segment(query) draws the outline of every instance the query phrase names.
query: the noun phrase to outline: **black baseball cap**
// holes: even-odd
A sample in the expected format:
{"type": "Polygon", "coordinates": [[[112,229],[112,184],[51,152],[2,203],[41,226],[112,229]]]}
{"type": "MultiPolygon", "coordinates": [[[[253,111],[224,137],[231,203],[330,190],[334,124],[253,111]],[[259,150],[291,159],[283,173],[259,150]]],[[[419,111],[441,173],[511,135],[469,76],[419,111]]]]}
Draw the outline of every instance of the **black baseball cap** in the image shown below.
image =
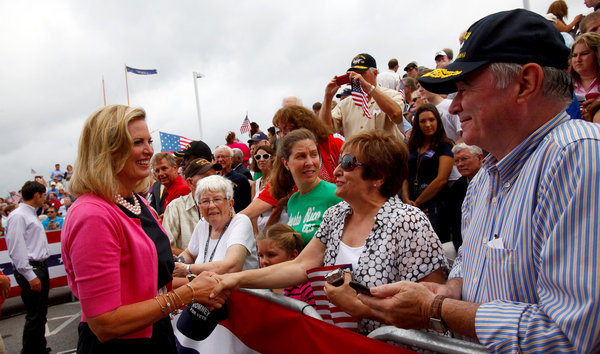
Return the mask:
{"type": "Polygon", "coordinates": [[[348,88],[344,88],[341,93],[336,94],[336,97],[338,98],[347,97],[345,96],[350,96],[352,94],[352,90],[348,88]]]}
{"type": "Polygon", "coordinates": [[[464,43],[455,61],[445,67],[431,71],[417,80],[428,91],[441,94],[456,92],[455,81],[489,63],[500,62],[521,64],[536,63],[542,66],[553,67],[559,69],[567,69],[570,51],[566,46],[562,36],[552,23],[536,13],[522,9],[517,9],[493,14],[481,19],[475,23],[466,31],[464,43]]]}
{"type": "Polygon", "coordinates": [[[402,70],[407,71],[414,69],[418,69],[418,66],[416,62],[414,61],[409,63],[404,67],[405,68],[402,70]]]}
{"type": "Polygon", "coordinates": [[[174,155],[178,157],[193,156],[199,158],[203,158],[207,160],[212,160],[212,152],[208,145],[201,141],[193,141],[187,145],[182,151],[174,152],[174,155]]]}
{"type": "Polygon", "coordinates": [[[367,70],[370,68],[376,68],[376,62],[374,58],[370,55],[365,53],[361,53],[354,57],[351,63],[351,67],[346,71],[361,70],[367,70]]]}
{"type": "Polygon", "coordinates": [[[184,174],[185,178],[192,177],[196,175],[205,173],[212,168],[216,171],[222,170],[222,166],[217,163],[213,163],[203,158],[199,158],[191,161],[185,169],[184,174]]]}

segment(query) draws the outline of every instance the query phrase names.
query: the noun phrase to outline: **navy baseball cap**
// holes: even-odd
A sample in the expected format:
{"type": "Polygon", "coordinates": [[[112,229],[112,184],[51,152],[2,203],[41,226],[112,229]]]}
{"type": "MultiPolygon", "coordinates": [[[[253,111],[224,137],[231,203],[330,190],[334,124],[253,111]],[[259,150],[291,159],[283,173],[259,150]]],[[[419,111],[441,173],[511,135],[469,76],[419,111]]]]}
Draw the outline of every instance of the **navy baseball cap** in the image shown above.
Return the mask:
{"type": "Polygon", "coordinates": [[[552,23],[538,14],[524,9],[518,9],[493,14],[483,18],[475,23],[467,30],[463,44],[455,61],[445,67],[431,71],[417,80],[428,91],[441,94],[456,92],[455,82],[464,76],[490,63],[498,62],[522,64],[536,63],[542,66],[553,67],[559,69],[567,69],[570,51],[566,46],[562,36],[552,23]]]}
{"type": "Polygon", "coordinates": [[[376,62],[374,58],[370,55],[366,53],[362,53],[354,57],[351,63],[351,67],[346,71],[361,70],[367,70],[370,68],[376,68],[376,62]]]}

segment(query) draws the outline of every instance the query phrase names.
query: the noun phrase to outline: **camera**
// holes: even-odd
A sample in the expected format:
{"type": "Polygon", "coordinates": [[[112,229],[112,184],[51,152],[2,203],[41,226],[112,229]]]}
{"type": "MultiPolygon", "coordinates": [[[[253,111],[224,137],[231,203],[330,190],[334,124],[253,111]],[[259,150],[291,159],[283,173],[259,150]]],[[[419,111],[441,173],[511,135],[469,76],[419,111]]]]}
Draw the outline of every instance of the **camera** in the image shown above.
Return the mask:
{"type": "Polygon", "coordinates": [[[183,256],[177,257],[174,256],[173,259],[174,262],[185,263],[185,260],[183,256]]]}
{"type": "Polygon", "coordinates": [[[336,83],[339,86],[341,86],[345,84],[349,84],[350,82],[350,78],[348,73],[345,74],[341,76],[337,76],[335,77],[336,83]]]}
{"type": "Polygon", "coordinates": [[[342,285],[344,282],[344,274],[348,271],[344,270],[346,269],[338,268],[326,274],[325,277],[326,281],[330,284],[337,287],[342,285]]]}

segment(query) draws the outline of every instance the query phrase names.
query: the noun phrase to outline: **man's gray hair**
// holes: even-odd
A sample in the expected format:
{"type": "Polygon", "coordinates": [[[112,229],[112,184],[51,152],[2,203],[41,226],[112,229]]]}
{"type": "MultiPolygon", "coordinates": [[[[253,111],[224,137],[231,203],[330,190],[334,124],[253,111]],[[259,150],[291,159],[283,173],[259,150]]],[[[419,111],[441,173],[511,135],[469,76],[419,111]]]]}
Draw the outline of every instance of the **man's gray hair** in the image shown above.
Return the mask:
{"type": "MultiPolygon", "coordinates": [[[[543,71],[542,91],[545,97],[550,100],[554,100],[568,104],[573,100],[573,87],[571,77],[567,70],[563,70],[551,67],[542,67],[543,71]]],[[[515,63],[493,63],[489,65],[489,69],[494,77],[497,89],[505,89],[515,79],[520,72],[523,66],[515,63]]]]}
{"type": "Polygon", "coordinates": [[[225,145],[220,145],[215,148],[215,156],[218,150],[226,150],[230,157],[234,156],[233,155],[233,151],[229,146],[225,145]]]}
{"type": "Polygon", "coordinates": [[[286,100],[290,98],[294,99],[296,101],[296,105],[301,106],[302,106],[302,99],[299,97],[301,96],[293,95],[287,95],[289,96],[285,96],[282,100],[282,106],[284,106],[286,100]]]}
{"type": "Polygon", "coordinates": [[[237,148],[233,148],[232,150],[233,152],[233,156],[239,158],[241,161],[243,158],[243,153],[241,149],[237,148]]]}
{"type": "Polygon", "coordinates": [[[483,153],[482,149],[477,146],[473,145],[468,145],[463,142],[456,144],[452,149],[452,153],[455,154],[465,149],[468,149],[471,154],[476,155],[483,154],[483,153]]]}
{"type": "Polygon", "coordinates": [[[223,193],[228,200],[231,200],[233,197],[233,189],[232,182],[228,179],[222,176],[218,175],[213,175],[201,179],[197,182],[195,194],[195,198],[198,204],[200,202],[203,194],[208,191],[215,193],[223,193]]]}

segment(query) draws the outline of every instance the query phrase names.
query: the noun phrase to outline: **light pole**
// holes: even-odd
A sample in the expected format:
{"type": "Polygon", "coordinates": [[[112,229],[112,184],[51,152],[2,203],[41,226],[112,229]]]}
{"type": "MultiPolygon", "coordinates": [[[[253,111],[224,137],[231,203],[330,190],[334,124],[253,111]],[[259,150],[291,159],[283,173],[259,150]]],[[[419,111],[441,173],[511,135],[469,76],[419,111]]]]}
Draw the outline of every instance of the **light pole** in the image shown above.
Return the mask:
{"type": "Polygon", "coordinates": [[[202,140],[202,126],[200,110],[199,99],[197,80],[198,78],[202,78],[203,76],[202,74],[195,72],[193,72],[193,78],[195,90],[196,100],[197,112],[198,116],[199,128],[200,129],[199,134],[199,139],[202,140]]]}
{"type": "Polygon", "coordinates": [[[530,1],[528,0],[523,0],[523,8],[527,10],[530,10],[530,1]]]}

